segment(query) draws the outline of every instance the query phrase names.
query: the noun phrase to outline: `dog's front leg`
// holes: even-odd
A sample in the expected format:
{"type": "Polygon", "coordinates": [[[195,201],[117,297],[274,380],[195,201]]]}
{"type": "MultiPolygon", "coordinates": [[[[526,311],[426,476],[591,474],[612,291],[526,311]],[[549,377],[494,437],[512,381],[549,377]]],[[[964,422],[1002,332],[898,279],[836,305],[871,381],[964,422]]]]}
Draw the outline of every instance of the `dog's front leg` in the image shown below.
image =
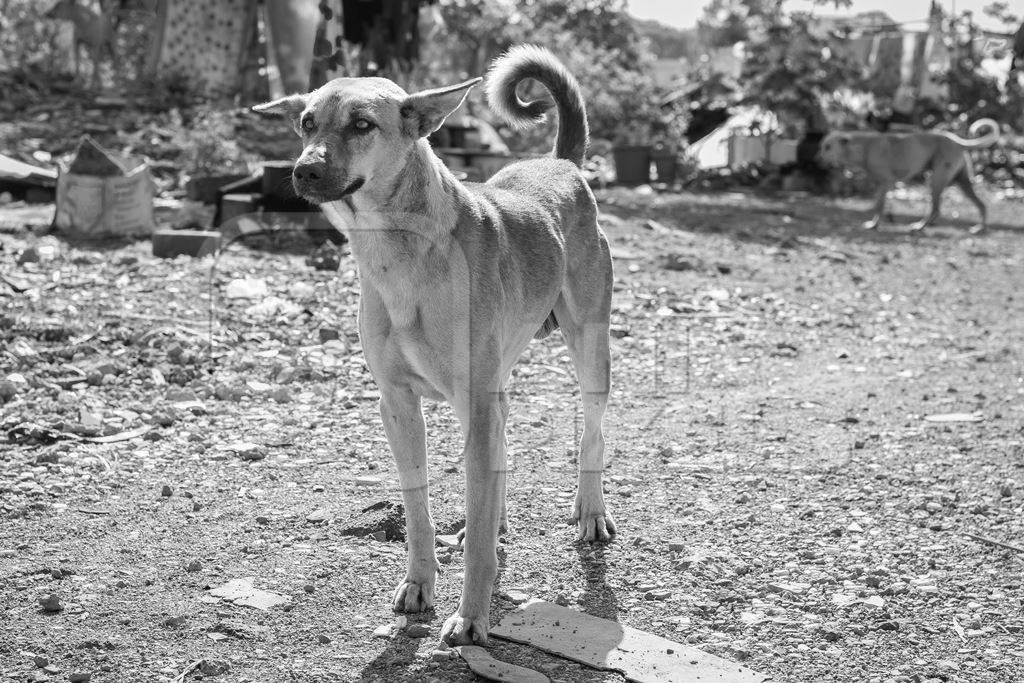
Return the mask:
{"type": "Polygon", "coordinates": [[[408,560],[406,576],[396,589],[393,600],[394,609],[409,612],[427,611],[433,605],[436,576],[439,566],[434,552],[435,530],[430,512],[424,423],[419,398],[407,387],[382,387],[380,410],[387,438],[397,466],[405,509],[408,545],[408,560]]]}
{"type": "Polygon", "coordinates": [[[457,613],[448,618],[442,629],[442,639],[449,644],[486,644],[491,594],[497,573],[497,540],[506,476],[506,458],[504,433],[507,411],[507,397],[504,391],[480,391],[471,396],[464,408],[456,407],[466,438],[465,458],[466,478],[466,522],[464,542],[465,576],[461,599],[457,613]]]}

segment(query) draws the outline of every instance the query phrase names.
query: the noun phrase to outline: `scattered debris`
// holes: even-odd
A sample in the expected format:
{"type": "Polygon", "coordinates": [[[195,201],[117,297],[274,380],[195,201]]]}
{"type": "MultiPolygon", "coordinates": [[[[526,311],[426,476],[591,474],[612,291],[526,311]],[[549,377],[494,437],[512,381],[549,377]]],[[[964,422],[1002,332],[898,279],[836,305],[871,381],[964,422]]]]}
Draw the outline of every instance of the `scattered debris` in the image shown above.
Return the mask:
{"type": "Polygon", "coordinates": [[[520,666],[497,660],[484,647],[467,645],[453,648],[468,665],[473,672],[486,680],[514,683],[549,683],[550,679],[539,672],[520,666]]]}
{"type": "Polygon", "coordinates": [[[924,417],[924,421],[935,423],[979,422],[984,419],[980,412],[973,412],[971,413],[953,413],[928,415],[924,417]]]}
{"type": "Polygon", "coordinates": [[[388,501],[380,501],[362,509],[359,515],[344,524],[339,530],[342,535],[351,536],[371,536],[375,534],[383,534],[383,540],[400,542],[406,539],[404,511],[403,505],[388,501]]]}
{"type": "Polygon", "coordinates": [[[973,539],[986,544],[1004,548],[1017,552],[1024,553],[1024,547],[1009,543],[1000,541],[969,532],[964,532],[966,536],[973,539]]]}
{"type": "Polygon", "coordinates": [[[234,579],[218,587],[209,590],[210,595],[230,601],[235,605],[251,607],[259,610],[266,611],[276,606],[286,604],[291,601],[291,597],[255,588],[253,584],[255,577],[244,577],[238,579],[234,579]]]}

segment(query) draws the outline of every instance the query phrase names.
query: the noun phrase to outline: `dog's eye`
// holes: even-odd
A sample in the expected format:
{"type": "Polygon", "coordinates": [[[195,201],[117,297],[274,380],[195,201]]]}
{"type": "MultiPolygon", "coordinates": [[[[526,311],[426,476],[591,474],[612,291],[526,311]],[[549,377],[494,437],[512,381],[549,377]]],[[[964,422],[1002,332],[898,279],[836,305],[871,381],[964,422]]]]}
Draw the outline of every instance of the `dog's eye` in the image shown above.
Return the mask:
{"type": "Polygon", "coordinates": [[[301,125],[304,131],[311,132],[315,127],[315,120],[311,117],[307,117],[302,120],[301,125]]]}
{"type": "Polygon", "coordinates": [[[372,122],[365,119],[357,119],[353,124],[355,129],[361,132],[365,132],[370,130],[375,126],[372,122]]]}

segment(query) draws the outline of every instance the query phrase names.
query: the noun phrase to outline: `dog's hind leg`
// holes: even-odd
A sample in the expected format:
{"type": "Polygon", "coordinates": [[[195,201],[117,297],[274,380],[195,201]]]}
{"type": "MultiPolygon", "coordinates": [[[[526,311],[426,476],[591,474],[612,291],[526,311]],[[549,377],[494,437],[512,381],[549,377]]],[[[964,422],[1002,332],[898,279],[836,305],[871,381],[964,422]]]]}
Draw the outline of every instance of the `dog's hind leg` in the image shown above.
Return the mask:
{"type": "Polygon", "coordinates": [[[439,567],[434,550],[435,530],[430,512],[424,423],[419,397],[405,387],[381,386],[380,410],[385,432],[396,462],[405,508],[408,545],[408,559],[406,576],[396,589],[393,599],[393,609],[408,612],[420,612],[428,610],[433,604],[436,575],[439,567]]]}
{"type": "Polygon", "coordinates": [[[931,203],[929,212],[922,219],[911,226],[911,231],[919,231],[932,224],[941,215],[941,207],[942,193],[949,185],[957,173],[957,169],[944,162],[940,162],[938,166],[933,169],[929,181],[931,193],[931,203]]]}
{"type": "Polygon", "coordinates": [[[893,185],[891,181],[885,180],[881,184],[877,191],[872,218],[862,224],[862,227],[867,230],[874,230],[878,228],[884,214],[887,196],[893,185]]]}
{"type": "Polygon", "coordinates": [[[578,525],[578,541],[609,541],[616,532],[615,523],[604,502],[602,488],[605,444],[602,423],[608,402],[610,382],[609,320],[612,289],[612,271],[607,241],[595,231],[593,235],[580,235],[581,239],[594,240],[587,247],[582,257],[569,256],[566,283],[555,307],[555,316],[559,322],[571,357],[575,365],[581,393],[584,423],[580,445],[578,483],[572,516],[578,525]]]}
{"type": "Polygon", "coordinates": [[[977,234],[984,231],[987,227],[987,208],[975,191],[972,180],[972,169],[969,164],[960,170],[953,181],[963,193],[977,208],[980,214],[981,221],[970,229],[971,234],[977,234]]]}

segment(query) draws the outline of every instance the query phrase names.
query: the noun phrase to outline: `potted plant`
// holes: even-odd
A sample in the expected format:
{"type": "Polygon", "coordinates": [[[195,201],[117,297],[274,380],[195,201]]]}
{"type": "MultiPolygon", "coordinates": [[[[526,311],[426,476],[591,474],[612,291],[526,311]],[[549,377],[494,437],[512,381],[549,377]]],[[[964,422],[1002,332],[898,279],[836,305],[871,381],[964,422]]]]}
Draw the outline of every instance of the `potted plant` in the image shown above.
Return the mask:
{"type": "Polygon", "coordinates": [[[612,154],[615,168],[616,180],[619,184],[630,185],[642,185],[650,182],[651,150],[649,127],[639,122],[627,122],[620,124],[613,141],[612,154]]]}
{"type": "Polygon", "coordinates": [[[185,187],[187,199],[213,205],[217,200],[217,191],[222,187],[250,176],[249,159],[238,146],[233,125],[227,119],[227,114],[211,112],[196,118],[191,127],[180,134],[176,141],[181,151],[180,159],[188,177],[185,187]]]}
{"type": "Polygon", "coordinates": [[[659,183],[672,184],[676,178],[678,150],[675,144],[668,140],[664,139],[660,139],[656,141],[651,150],[651,160],[653,164],[656,178],[659,183]]]}

